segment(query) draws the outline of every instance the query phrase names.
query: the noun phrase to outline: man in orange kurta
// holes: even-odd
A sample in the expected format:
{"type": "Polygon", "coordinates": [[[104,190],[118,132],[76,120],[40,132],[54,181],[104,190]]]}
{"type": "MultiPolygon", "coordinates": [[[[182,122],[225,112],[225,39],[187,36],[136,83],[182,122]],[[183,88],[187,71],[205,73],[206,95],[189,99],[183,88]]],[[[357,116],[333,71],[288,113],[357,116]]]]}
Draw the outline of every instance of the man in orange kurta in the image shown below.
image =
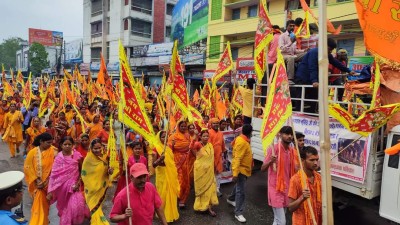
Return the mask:
{"type": "Polygon", "coordinates": [[[174,158],[178,173],[178,178],[180,186],[179,203],[179,207],[184,207],[187,199],[190,192],[190,178],[189,157],[191,153],[189,149],[190,141],[190,136],[187,130],[187,123],[184,121],[180,121],[178,124],[178,128],[175,133],[170,136],[168,140],[168,144],[171,148],[174,154],[174,158]]]}
{"type": "Polygon", "coordinates": [[[214,170],[216,175],[217,187],[217,193],[220,197],[221,194],[220,189],[221,174],[223,171],[223,154],[226,150],[225,149],[225,144],[223,134],[219,129],[219,119],[215,118],[210,119],[211,129],[209,129],[209,142],[213,145],[214,151],[214,170]]]}

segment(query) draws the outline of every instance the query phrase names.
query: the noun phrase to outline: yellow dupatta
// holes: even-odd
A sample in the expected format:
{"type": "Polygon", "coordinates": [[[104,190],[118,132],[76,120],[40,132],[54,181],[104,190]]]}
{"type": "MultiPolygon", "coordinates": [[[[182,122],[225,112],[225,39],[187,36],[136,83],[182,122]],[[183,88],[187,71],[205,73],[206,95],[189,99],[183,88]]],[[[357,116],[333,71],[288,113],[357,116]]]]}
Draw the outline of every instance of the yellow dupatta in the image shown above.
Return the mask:
{"type": "Polygon", "coordinates": [[[86,202],[88,206],[91,213],[91,225],[110,225],[103,213],[102,208],[102,204],[105,198],[106,192],[110,185],[110,181],[108,173],[108,168],[109,164],[107,159],[107,155],[105,154],[101,157],[96,157],[90,150],[83,162],[81,174],[82,180],[84,184],[84,191],[86,202]]]}
{"type": "MultiPolygon", "coordinates": [[[[23,117],[21,112],[20,111],[16,111],[13,113],[9,112],[6,114],[4,124],[5,132],[3,135],[3,140],[7,141],[5,142],[11,142],[9,141],[15,142],[17,138],[18,135],[14,125],[18,120],[19,119],[22,121],[23,121],[23,117]]],[[[22,126],[22,122],[21,123],[20,125],[22,126]]]]}
{"type": "Polygon", "coordinates": [[[211,143],[208,143],[200,149],[196,156],[196,160],[194,164],[194,173],[195,193],[196,197],[201,195],[208,191],[212,185],[213,184],[215,184],[214,165],[214,152],[213,147],[211,143]]]}
{"type": "MultiPolygon", "coordinates": [[[[155,168],[156,178],[156,185],[157,191],[162,199],[164,212],[167,222],[172,222],[179,219],[179,214],[177,206],[177,200],[179,196],[180,190],[180,186],[178,178],[178,174],[174,159],[174,155],[170,147],[169,148],[167,144],[164,154],[165,158],[164,160],[165,166],[158,166],[155,168]]],[[[163,145],[160,141],[155,145],[157,153],[161,156],[163,152],[163,145]]],[[[160,131],[157,136],[160,137],[160,131]]]]}

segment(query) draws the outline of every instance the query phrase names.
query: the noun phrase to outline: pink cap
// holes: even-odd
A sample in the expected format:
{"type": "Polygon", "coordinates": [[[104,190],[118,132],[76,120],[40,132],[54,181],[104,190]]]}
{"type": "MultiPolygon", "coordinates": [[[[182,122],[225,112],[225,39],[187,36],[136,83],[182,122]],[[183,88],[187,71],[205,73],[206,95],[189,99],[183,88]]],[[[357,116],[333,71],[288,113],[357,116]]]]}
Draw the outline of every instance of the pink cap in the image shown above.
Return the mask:
{"type": "Polygon", "coordinates": [[[130,170],[130,174],[134,177],[136,178],[142,175],[147,175],[149,174],[147,169],[145,165],[142,163],[136,163],[132,166],[131,166],[130,170]]]}

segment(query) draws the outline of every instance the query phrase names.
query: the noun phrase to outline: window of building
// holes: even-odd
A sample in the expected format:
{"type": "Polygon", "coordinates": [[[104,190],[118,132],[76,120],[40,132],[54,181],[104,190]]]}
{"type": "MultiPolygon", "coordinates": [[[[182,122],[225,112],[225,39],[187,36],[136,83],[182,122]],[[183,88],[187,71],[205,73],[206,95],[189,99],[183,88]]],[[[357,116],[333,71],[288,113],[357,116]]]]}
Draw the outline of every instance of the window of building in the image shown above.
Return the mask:
{"type": "Polygon", "coordinates": [[[104,63],[108,64],[109,63],[110,53],[110,42],[106,42],[106,62],[104,63]]]}
{"type": "Polygon", "coordinates": [[[165,36],[168,37],[172,36],[171,35],[171,26],[166,26],[166,32],[165,36]]]}
{"type": "Polygon", "coordinates": [[[91,48],[91,58],[92,62],[99,62],[100,60],[101,48],[91,48]]]}
{"type": "Polygon", "coordinates": [[[91,15],[94,16],[102,14],[102,0],[93,0],[91,3],[91,15]]]}
{"type": "Polygon", "coordinates": [[[254,6],[249,6],[248,9],[248,17],[257,17],[258,13],[258,5],[252,5],[254,6]]]}
{"type": "Polygon", "coordinates": [[[129,20],[128,19],[124,19],[124,30],[128,30],[129,28],[129,20]]]}
{"type": "Polygon", "coordinates": [[[231,50],[232,55],[232,59],[235,60],[238,58],[239,52],[239,48],[235,47],[232,47],[231,50]]]}
{"type": "Polygon", "coordinates": [[[107,10],[109,13],[110,9],[111,1],[109,0],[107,0],[106,5],[107,3],[107,10]]]}
{"type": "Polygon", "coordinates": [[[233,9],[232,12],[232,20],[236,20],[240,19],[240,8],[236,8],[238,9],[233,9]]]}
{"type": "MultiPolygon", "coordinates": [[[[396,169],[400,168],[399,167],[399,157],[400,155],[398,154],[394,154],[396,155],[390,155],[388,161],[388,167],[396,169]]],[[[400,135],[393,135],[392,144],[392,146],[396,145],[398,142],[400,138],[400,135]]]]}
{"type": "Polygon", "coordinates": [[[211,59],[218,59],[220,55],[220,36],[210,36],[209,53],[208,57],[211,59]]]}
{"type": "Polygon", "coordinates": [[[129,0],[125,0],[125,5],[128,5],[129,4],[129,0]]]}
{"type": "Polygon", "coordinates": [[[131,21],[132,25],[132,34],[138,36],[149,38],[151,38],[152,23],[141,20],[136,19],[132,19],[131,21]]]}
{"type": "MultiPolygon", "coordinates": [[[[300,2],[300,0],[287,0],[286,6],[287,4],[287,9],[291,10],[295,10],[300,9],[302,8],[300,2]]],[[[310,3],[313,2],[313,5],[311,6],[317,6],[317,0],[305,0],[305,1],[309,7],[310,5],[311,7],[310,3]]]]}
{"type": "Polygon", "coordinates": [[[110,34],[110,17],[107,17],[107,34],[110,34]]]}
{"type": "Polygon", "coordinates": [[[92,37],[101,36],[102,34],[102,21],[98,21],[91,24],[91,33],[92,37]]]}
{"type": "Polygon", "coordinates": [[[342,39],[337,41],[337,50],[342,48],[343,49],[347,50],[348,54],[348,56],[353,56],[354,54],[355,43],[355,39],[354,38],[352,39],[342,39]]]}
{"type": "Polygon", "coordinates": [[[211,11],[211,20],[218,20],[222,18],[222,0],[212,0],[211,11]]]}
{"type": "Polygon", "coordinates": [[[140,12],[151,15],[152,13],[152,0],[132,0],[131,4],[132,4],[131,8],[132,10],[140,12]]]}
{"type": "Polygon", "coordinates": [[[168,15],[172,15],[173,10],[174,6],[175,5],[169,4],[167,4],[166,11],[167,16],[168,15]]]}

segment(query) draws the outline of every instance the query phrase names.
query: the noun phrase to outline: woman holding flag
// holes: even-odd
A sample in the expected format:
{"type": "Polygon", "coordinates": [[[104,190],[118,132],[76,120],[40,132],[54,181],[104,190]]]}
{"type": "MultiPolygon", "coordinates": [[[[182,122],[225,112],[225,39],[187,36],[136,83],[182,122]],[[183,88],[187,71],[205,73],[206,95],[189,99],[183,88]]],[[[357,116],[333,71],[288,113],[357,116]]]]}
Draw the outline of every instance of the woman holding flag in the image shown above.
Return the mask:
{"type": "Polygon", "coordinates": [[[109,225],[103,213],[102,208],[102,204],[105,198],[107,190],[111,183],[110,177],[113,173],[113,169],[109,165],[109,159],[106,152],[105,148],[102,143],[100,139],[94,139],[90,145],[90,151],[87,155],[83,162],[81,174],[81,177],[84,184],[84,190],[86,202],[89,208],[91,215],[91,225],[109,225]]]}
{"type": "Polygon", "coordinates": [[[166,137],[166,131],[161,131],[156,135],[160,142],[156,145],[154,150],[155,154],[154,158],[156,159],[152,164],[155,169],[156,179],[156,187],[159,194],[162,200],[162,206],[167,222],[173,222],[179,219],[179,214],[177,206],[177,201],[179,194],[180,189],[177,170],[175,164],[174,155],[171,149],[168,145],[164,146],[165,141],[166,137]]]}

